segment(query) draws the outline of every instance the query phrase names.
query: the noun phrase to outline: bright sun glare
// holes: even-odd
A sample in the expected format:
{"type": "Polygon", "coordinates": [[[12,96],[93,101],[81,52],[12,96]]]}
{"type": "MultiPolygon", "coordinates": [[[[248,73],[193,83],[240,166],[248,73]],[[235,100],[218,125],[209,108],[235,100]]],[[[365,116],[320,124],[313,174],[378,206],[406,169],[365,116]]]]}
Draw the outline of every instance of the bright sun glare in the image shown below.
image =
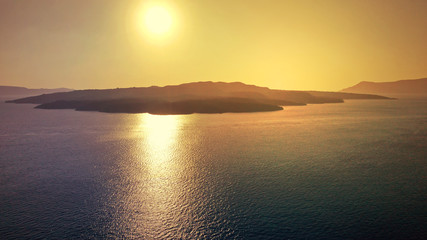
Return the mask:
{"type": "Polygon", "coordinates": [[[172,24],[172,17],[170,13],[165,7],[159,6],[153,6],[149,8],[148,8],[144,16],[144,22],[147,29],[150,33],[157,35],[162,35],[170,31],[172,24]]]}

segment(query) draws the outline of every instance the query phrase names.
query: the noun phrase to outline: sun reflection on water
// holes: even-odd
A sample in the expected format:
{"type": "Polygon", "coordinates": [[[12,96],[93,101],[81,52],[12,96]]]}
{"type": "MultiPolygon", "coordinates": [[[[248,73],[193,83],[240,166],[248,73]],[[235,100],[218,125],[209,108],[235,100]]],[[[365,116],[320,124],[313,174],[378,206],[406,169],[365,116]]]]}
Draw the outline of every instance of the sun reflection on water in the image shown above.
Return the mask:
{"type": "Polygon", "coordinates": [[[148,152],[149,156],[149,166],[152,168],[165,167],[170,161],[174,154],[177,147],[176,145],[177,139],[177,133],[182,122],[182,116],[176,115],[155,115],[145,114],[141,116],[141,130],[143,133],[145,141],[145,146],[148,152]]]}
{"type": "Polygon", "coordinates": [[[194,119],[194,116],[182,115],[161,115],[139,114],[132,121],[133,130],[130,136],[133,147],[125,167],[122,178],[124,183],[120,185],[116,201],[123,209],[115,217],[111,229],[118,228],[118,232],[129,233],[123,238],[166,239],[198,239],[202,236],[208,236],[209,229],[205,225],[208,220],[212,205],[205,202],[208,191],[204,188],[202,175],[206,173],[201,171],[196,163],[199,158],[196,150],[199,143],[199,137],[187,128],[194,119]]]}
{"type": "MultiPolygon", "coordinates": [[[[199,115],[161,115],[139,114],[129,116],[124,138],[119,139],[125,151],[119,153],[122,157],[117,169],[112,169],[117,176],[116,180],[106,184],[113,189],[106,204],[106,212],[113,216],[107,224],[106,230],[115,234],[115,238],[136,239],[204,239],[211,235],[214,228],[221,228],[228,232],[222,226],[228,226],[228,222],[223,222],[219,216],[223,216],[229,208],[227,201],[223,196],[223,185],[212,180],[211,172],[206,167],[204,158],[212,158],[206,148],[204,137],[199,131],[199,115]]],[[[211,131],[217,131],[216,127],[211,131]]]]}
{"type": "Polygon", "coordinates": [[[172,214],[178,211],[175,207],[179,197],[181,188],[180,183],[180,176],[182,175],[183,167],[179,161],[182,148],[180,148],[180,128],[184,120],[184,116],[174,115],[159,115],[141,114],[140,119],[139,132],[141,135],[141,142],[143,145],[144,157],[140,159],[141,163],[146,166],[146,171],[144,179],[144,194],[139,196],[144,204],[144,235],[149,236],[158,237],[165,232],[166,224],[169,226],[176,226],[180,224],[172,214]]]}

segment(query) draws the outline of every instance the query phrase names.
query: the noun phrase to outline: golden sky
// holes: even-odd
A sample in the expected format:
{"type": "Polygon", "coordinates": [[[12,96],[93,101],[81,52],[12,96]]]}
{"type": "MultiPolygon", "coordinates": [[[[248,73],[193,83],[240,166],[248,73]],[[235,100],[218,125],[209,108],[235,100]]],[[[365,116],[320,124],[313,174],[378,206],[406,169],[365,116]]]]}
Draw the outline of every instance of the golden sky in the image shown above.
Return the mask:
{"type": "Polygon", "coordinates": [[[37,88],[69,87],[78,89],[91,88],[107,88],[178,84],[196,81],[236,81],[279,89],[310,90],[339,90],[362,81],[383,81],[427,77],[427,0],[421,0],[262,0],[178,0],[172,1],[110,0],[0,0],[0,85],[10,85],[37,88]],[[159,34],[147,31],[145,22],[148,6],[160,6],[168,11],[171,27],[159,34]]]}

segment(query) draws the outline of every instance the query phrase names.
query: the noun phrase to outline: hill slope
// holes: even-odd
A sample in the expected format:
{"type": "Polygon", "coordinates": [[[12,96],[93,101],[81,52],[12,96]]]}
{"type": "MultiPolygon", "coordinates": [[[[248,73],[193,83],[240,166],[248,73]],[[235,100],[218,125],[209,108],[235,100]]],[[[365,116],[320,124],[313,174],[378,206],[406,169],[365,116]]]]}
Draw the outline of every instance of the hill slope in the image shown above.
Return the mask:
{"type": "Polygon", "coordinates": [[[427,96],[427,78],[423,78],[421,79],[405,80],[401,80],[393,82],[361,82],[353,86],[342,90],[342,92],[356,93],[379,94],[394,97],[402,97],[409,96],[407,97],[414,96],[414,97],[421,96],[427,96]]]}
{"type": "Polygon", "coordinates": [[[66,92],[74,90],[72,89],[63,88],[51,89],[31,89],[23,87],[9,86],[0,86],[0,95],[1,97],[14,98],[21,97],[38,95],[42,94],[46,94],[58,92],[66,92]]]}

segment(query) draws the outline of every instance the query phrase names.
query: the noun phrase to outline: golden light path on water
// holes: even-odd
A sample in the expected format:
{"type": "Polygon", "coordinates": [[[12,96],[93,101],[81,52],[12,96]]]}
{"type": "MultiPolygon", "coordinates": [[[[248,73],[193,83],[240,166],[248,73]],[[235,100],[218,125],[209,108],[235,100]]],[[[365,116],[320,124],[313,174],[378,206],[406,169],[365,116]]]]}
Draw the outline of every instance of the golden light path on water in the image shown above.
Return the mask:
{"type": "Polygon", "coordinates": [[[188,116],[176,115],[159,115],[141,114],[138,121],[137,132],[140,136],[138,137],[141,147],[135,155],[139,155],[140,164],[144,166],[144,170],[140,176],[135,176],[141,182],[139,194],[132,196],[139,202],[131,212],[140,212],[138,219],[140,220],[134,222],[136,231],[148,237],[159,238],[167,238],[183,229],[192,217],[190,212],[187,211],[189,206],[188,200],[194,198],[190,196],[192,187],[186,181],[192,174],[191,161],[187,161],[185,157],[186,148],[183,143],[181,127],[188,120],[188,116]]]}
{"type": "Polygon", "coordinates": [[[153,172],[160,175],[165,174],[164,170],[168,170],[171,166],[171,159],[175,153],[178,134],[178,129],[182,122],[182,116],[178,115],[154,115],[146,114],[141,116],[141,128],[143,128],[146,148],[149,153],[149,165],[153,172]]]}
{"type": "Polygon", "coordinates": [[[199,121],[200,116],[194,115],[161,115],[140,114],[129,117],[125,124],[129,124],[129,131],[125,133],[123,149],[130,149],[121,159],[119,178],[115,187],[116,191],[111,198],[116,211],[112,222],[109,231],[118,233],[117,236],[127,239],[137,239],[142,237],[146,239],[200,239],[210,235],[213,226],[222,225],[227,226],[226,222],[221,221],[221,217],[227,207],[225,199],[213,196],[222,192],[222,185],[215,184],[203,163],[205,159],[210,157],[205,148],[203,135],[196,129],[191,127],[199,121]]]}
{"type": "Polygon", "coordinates": [[[140,120],[141,133],[144,140],[143,143],[146,154],[146,158],[140,160],[146,164],[147,176],[146,195],[141,197],[146,204],[146,216],[149,224],[143,224],[146,226],[144,230],[147,235],[158,235],[163,233],[163,228],[171,226],[164,226],[167,224],[175,225],[177,223],[171,223],[172,218],[169,215],[175,211],[173,207],[179,186],[178,184],[179,170],[179,166],[175,161],[178,137],[178,132],[181,122],[181,116],[175,115],[158,115],[142,114],[140,120]]]}

